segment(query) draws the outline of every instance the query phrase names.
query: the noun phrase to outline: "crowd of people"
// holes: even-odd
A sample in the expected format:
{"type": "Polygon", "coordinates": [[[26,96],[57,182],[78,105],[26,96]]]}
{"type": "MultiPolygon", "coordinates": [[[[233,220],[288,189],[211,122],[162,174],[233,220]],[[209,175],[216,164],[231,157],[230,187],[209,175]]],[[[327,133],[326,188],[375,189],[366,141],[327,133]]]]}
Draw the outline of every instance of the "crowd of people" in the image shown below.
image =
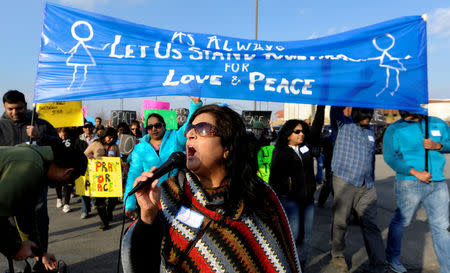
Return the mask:
{"type": "MultiPolygon", "coordinates": [[[[0,243],[0,252],[12,259],[20,260],[33,256],[32,252],[41,256],[35,266],[50,269],[55,267],[56,256],[47,252],[48,239],[47,186],[55,186],[57,196],[56,206],[69,214],[75,179],[84,173],[88,158],[121,157],[124,174],[124,198],[139,182],[151,179],[156,169],[169,159],[172,153],[182,151],[186,153],[186,166],[170,172],[157,179],[149,186],[124,199],[124,213],[133,223],[125,234],[122,266],[125,272],[201,272],[205,270],[219,272],[303,272],[306,266],[313,229],[315,206],[322,207],[331,193],[333,197],[333,217],[331,230],[331,264],[337,272],[350,272],[345,256],[345,238],[350,217],[355,217],[360,226],[372,272],[407,272],[400,259],[402,235],[420,204],[426,211],[434,247],[442,272],[450,273],[449,195],[444,173],[445,153],[450,151],[450,133],[448,124],[438,118],[400,111],[402,119],[389,126],[383,138],[383,154],[385,162],[397,173],[394,185],[397,207],[390,224],[388,238],[385,247],[377,221],[377,195],[375,187],[375,134],[370,124],[374,111],[370,109],[353,107],[350,116],[344,115],[344,107],[332,107],[330,111],[331,130],[324,132],[325,106],[318,106],[312,124],[302,120],[287,120],[278,132],[257,121],[248,129],[239,114],[226,106],[204,105],[199,97],[191,97],[188,120],[176,130],[169,130],[163,117],[154,112],[142,122],[121,123],[114,127],[104,124],[99,116],[93,123],[86,122],[82,128],[55,128],[44,120],[32,117],[22,93],[13,89],[3,96],[5,113],[0,120],[0,146],[13,146],[0,148],[0,166],[4,164],[0,182],[0,233],[8,244],[0,243]],[[258,178],[257,153],[260,148],[271,144],[275,146],[273,151],[268,184],[258,178]],[[121,135],[133,135],[137,141],[130,155],[121,154],[118,143],[121,135]],[[33,201],[26,206],[16,205],[23,196],[33,201]],[[317,181],[322,181],[321,191],[315,201],[317,181]],[[425,137],[425,127],[429,130],[429,137],[425,137]],[[30,182],[29,190],[22,190],[30,182]],[[424,156],[428,150],[427,164],[424,156]],[[14,146],[25,143],[34,145],[14,146]]],[[[119,198],[79,196],[82,203],[81,219],[89,218],[92,206],[96,208],[102,230],[107,230],[119,198]]]]}

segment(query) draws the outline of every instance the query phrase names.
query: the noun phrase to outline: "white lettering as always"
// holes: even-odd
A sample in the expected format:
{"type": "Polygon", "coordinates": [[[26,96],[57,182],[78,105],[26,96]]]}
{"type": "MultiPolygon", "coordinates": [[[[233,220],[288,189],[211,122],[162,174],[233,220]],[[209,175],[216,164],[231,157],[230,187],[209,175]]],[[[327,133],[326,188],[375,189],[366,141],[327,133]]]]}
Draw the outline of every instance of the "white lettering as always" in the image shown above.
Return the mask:
{"type": "Polygon", "coordinates": [[[211,47],[211,43],[215,43],[214,44],[216,50],[220,50],[219,43],[220,39],[217,38],[217,36],[212,36],[208,37],[209,41],[208,40],[207,48],[210,49],[211,47]]]}

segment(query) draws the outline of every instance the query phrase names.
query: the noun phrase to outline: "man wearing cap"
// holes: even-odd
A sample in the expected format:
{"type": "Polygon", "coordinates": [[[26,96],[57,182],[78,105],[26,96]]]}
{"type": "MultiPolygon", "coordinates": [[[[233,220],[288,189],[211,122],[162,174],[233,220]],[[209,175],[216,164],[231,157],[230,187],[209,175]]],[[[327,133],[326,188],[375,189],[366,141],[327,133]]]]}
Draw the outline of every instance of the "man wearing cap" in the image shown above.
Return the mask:
{"type": "Polygon", "coordinates": [[[440,273],[450,273],[450,234],[448,230],[449,226],[449,193],[444,174],[445,158],[443,153],[450,152],[450,137],[449,126],[442,120],[436,117],[428,117],[429,123],[429,138],[425,139],[425,121],[424,116],[400,110],[401,119],[389,126],[384,134],[383,143],[383,155],[386,162],[396,173],[396,179],[394,185],[397,207],[389,226],[386,253],[387,261],[391,270],[401,273],[407,271],[400,261],[400,255],[402,238],[405,230],[410,223],[418,207],[422,204],[425,209],[435,252],[440,265],[440,273]],[[425,149],[428,149],[428,170],[425,169],[425,149]]]}
{"type": "Polygon", "coordinates": [[[35,207],[39,202],[39,197],[35,194],[48,186],[63,185],[68,183],[75,179],[85,172],[87,165],[87,159],[82,152],[66,149],[62,144],[51,146],[39,146],[22,144],[14,147],[0,147],[0,252],[9,258],[21,260],[38,255],[42,256],[46,269],[53,269],[57,266],[54,254],[46,253],[47,248],[36,223],[35,207]],[[12,226],[9,221],[10,217],[14,217],[14,221],[17,228],[12,226]]]}
{"type": "Polygon", "coordinates": [[[80,139],[86,141],[88,144],[89,145],[91,144],[98,138],[96,133],[94,133],[94,125],[92,124],[93,123],[88,121],[84,123],[83,130],[84,133],[80,136],[80,139]]]}

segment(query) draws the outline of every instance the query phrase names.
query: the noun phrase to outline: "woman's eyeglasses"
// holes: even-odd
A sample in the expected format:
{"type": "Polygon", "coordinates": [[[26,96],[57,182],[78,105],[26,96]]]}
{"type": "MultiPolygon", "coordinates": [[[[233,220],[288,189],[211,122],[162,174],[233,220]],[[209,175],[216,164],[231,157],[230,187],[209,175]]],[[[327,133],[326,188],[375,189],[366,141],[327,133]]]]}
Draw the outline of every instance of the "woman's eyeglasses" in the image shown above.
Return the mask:
{"type": "Polygon", "coordinates": [[[293,133],[296,134],[304,133],[304,131],[299,129],[298,130],[294,130],[293,133]]]}
{"type": "Polygon", "coordinates": [[[153,130],[153,128],[157,129],[161,129],[163,124],[159,122],[158,123],[152,124],[148,124],[146,128],[148,130],[153,130]]]}
{"type": "Polygon", "coordinates": [[[194,129],[195,133],[200,136],[217,136],[218,132],[218,131],[217,127],[209,123],[205,122],[200,122],[200,123],[193,125],[195,124],[188,123],[186,128],[185,131],[185,137],[189,131],[193,129],[194,129]]]}

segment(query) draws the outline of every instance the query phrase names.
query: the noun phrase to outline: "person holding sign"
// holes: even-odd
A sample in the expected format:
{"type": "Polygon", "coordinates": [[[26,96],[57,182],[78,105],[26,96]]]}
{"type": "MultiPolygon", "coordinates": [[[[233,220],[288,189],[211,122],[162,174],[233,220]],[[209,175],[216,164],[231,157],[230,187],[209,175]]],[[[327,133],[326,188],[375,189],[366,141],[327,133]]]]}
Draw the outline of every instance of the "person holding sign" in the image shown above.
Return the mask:
{"type": "MultiPolygon", "coordinates": [[[[187,123],[185,124],[177,130],[167,130],[164,119],[159,114],[153,113],[147,117],[146,126],[147,133],[143,138],[139,139],[140,143],[135,146],[131,156],[131,163],[128,175],[124,196],[128,195],[132,188],[135,180],[143,171],[148,171],[151,167],[155,166],[157,167],[167,160],[172,153],[178,151],[184,151],[186,140],[184,133],[187,123]]],[[[133,220],[136,216],[136,200],[134,195],[127,198],[125,206],[125,215],[133,220]]],[[[199,97],[191,97],[192,100],[189,111],[190,115],[194,112],[203,105],[199,97]]],[[[168,176],[161,177],[161,181],[165,180],[168,176]]]]}
{"type": "Polygon", "coordinates": [[[314,174],[314,160],[310,145],[313,139],[319,139],[324,120],[324,112],[325,106],[318,105],[311,131],[307,123],[301,120],[288,120],[279,131],[278,137],[272,157],[269,182],[279,197],[288,217],[292,232],[297,245],[298,254],[302,269],[305,267],[309,246],[309,241],[311,237],[314,214],[314,193],[316,188],[316,184],[314,174]]]}
{"type": "MultiPolygon", "coordinates": [[[[116,143],[118,135],[116,130],[112,127],[108,127],[100,138],[92,143],[85,151],[85,155],[89,158],[108,157],[120,157],[119,149],[116,143]]],[[[102,223],[99,228],[104,231],[109,229],[109,223],[112,219],[113,215],[113,211],[118,201],[116,197],[95,197],[95,204],[97,208],[97,211],[102,223]]]]}
{"type": "Polygon", "coordinates": [[[386,249],[386,256],[390,269],[396,272],[406,272],[406,268],[400,262],[401,243],[404,232],[414,216],[415,212],[420,205],[424,207],[431,232],[434,249],[440,265],[440,272],[450,273],[450,234],[448,230],[449,224],[449,194],[448,187],[445,181],[444,168],[446,159],[443,153],[450,152],[450,128],[444,121],[436,117],[427,117],[409,112],[400,110],[401,119],[388,127],[383,137],[383,157],[386,162],[396,173],[396,180],[394,186],[397,204],[397,208],[390,223],[386,249]],[[429,138],[425,138],[425,117],[429,122],[429,138]],[[429,149],[428,162],[428,170],[425,166],[425,149],[429,149]]]}
{"type": "MultiPolygon", "coordinates": [[[[124,238],[123,264],[124,272],[253,272],[301,272],[286,216],[278,199],[269,186],[256,176],[257,164],[253,156],[244,124],[239,114],[229,108],[216,105],[208,105],[198,109],[190,118],[186,128],[187,169],[180,170],[176,176],[171,177],[161,184],[156,180],[148,187],[137,191],[136,197],[140,207],[140,217],[130,228],[124,238]]],[[[156,169],[155,167],[143,173],[136,179],[134,185],[152,177],[156,169]]]]}

